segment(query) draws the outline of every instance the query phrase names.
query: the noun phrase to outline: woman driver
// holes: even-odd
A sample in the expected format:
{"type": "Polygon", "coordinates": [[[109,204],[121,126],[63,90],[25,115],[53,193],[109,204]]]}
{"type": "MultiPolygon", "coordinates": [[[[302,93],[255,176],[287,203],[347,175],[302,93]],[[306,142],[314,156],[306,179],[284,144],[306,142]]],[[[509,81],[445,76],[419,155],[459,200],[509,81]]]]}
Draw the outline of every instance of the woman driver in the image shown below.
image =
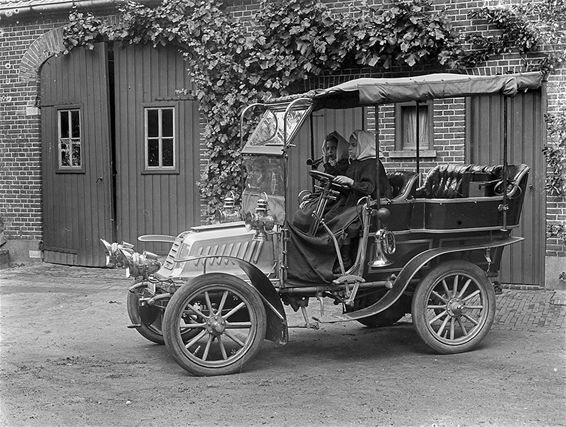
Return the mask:
{"type": "Polygon", "coordinates": [[[323,146],[323,162],[324,172],[333,175],[340,175],[344,173],[348,166],[348,142],[339,132],[335,131],[326,136],[323,146]]]}

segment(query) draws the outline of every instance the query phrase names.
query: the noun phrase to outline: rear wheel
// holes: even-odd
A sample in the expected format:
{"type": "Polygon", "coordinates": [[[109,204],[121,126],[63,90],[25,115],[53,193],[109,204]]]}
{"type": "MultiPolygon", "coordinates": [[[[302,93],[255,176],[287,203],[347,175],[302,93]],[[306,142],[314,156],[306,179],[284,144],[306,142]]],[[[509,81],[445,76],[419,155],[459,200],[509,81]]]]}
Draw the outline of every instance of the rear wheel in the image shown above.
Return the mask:
{"type": "Polygon", "coordinates": [[[443,263],[429,272],[418,286],[412,300],[412,312],[413,322],[419,335],[428,346],[439,353],[448,354],[468,351],[478,345],[488,332],[493,322],[495,314],[495,292],[485,272],[477,266],[469,262],[457,260],[443,263]]]}
{"type": "MultiPolygon", "coordinates": [[[[358,322],[370,328],[384,327],[393,325],[405,315],[405,311],[404,306],[401,300],[398,300],[390,307],[384,311],[366,318],[358,319],[358,322]]],[[[349,312],[356,311],[367,307],[373,304],[383,297],[387,291],[385,290],[381,290],[376,292],[371,292],[363,294],[357,297],[352,308],[347,310],[349,312]]]]}
{"type": "Polygon", "coordinates": [[[175,292],[167,306],[164,318],[164,335],[165,343],[171,355],[180,366],[194,375],[201,376],[224,375],[240,371],[246,363],[256,355],[265,336],[267,320],[264,305],[257,291],[245,282],[237,277],[221,273],[210,273],[195,278],[175,292]],[[187,328],[192,329],[196,334],[185,344],[180,333],[187,328]]]}

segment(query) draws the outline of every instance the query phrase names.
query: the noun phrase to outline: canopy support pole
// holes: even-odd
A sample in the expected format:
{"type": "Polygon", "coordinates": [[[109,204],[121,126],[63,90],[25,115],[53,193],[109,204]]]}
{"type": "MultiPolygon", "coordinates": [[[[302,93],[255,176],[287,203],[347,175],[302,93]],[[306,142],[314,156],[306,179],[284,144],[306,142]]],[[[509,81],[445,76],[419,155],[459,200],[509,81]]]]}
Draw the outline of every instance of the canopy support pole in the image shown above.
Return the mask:
{"type": "Polygon", "coordinates": [[[420,106],[419,101],[416,101],[416,139],[415,137],[416,145],[416,171],[418,178],[418,185],[420,186],[421,184],[420,169],[420,116],[419,112],[420,106]]]}
{"type": "MultiPolygon", "coordinates": [[[[375,171],[376,175],[376,196],[377,202],[376,206],[378,211],[380,208],[380,200],[381,196],[380,191],[379,163],[380,162],[379,157],[380,150],[379,133],[379,121],[378,123],[379,115],[379,105],[374,103],[374,114],[375,132],[375,136],[376,162],[376,167],[375,171]]],[[[382,226],[381,221],[378,216],[378,229],[381,229],[382,226]]]]}
{"type": "MultiPolygon", "coordinates": [[[[310,114],[310,148],[311,153],[310,157],[311,159],[315,159],[315,152],[314,131],[314,114],[310,114]]],[[[315,179],[311,178],[313,189],[315,184],[315,179]]],[[[310,169],[316,169],[313,165],[310,169]]],[[[324,155],[324,153],[321,154],[324,155]]]]}
{"type": "Polygon", "coordinates": [[[508,200],[507,196],[508,176],[508,108],[509,98],[504,96],[503,103],[503,120],[504,124],[503,133],[503,164],[502,177],[503,199],[502,204],[498,207],[502,212],[502,231],[507,231],[507,220],[508,200]]]}

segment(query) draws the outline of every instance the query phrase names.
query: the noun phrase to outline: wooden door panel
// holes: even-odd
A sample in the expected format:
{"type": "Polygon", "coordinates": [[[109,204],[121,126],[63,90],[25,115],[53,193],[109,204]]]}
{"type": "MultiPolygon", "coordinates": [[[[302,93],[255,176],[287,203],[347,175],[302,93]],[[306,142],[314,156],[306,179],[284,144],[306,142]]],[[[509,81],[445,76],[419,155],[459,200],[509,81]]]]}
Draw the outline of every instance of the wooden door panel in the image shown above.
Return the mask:
{"type": "MultiPolygon", "coordinates": [[[[531,168],[519,228],[513,231],[513,235],[525,237],[525,241],[505,249],[504,252],[500,276],[503,283],[516,283],[544,285],[544,268],[545,234],[544,224],[545,212],[545,197],[544,186],[545,166],[542,151],[542,133],[544,128],[541,91],[529,91],[509,99],[507,119],[508,131],[508,164],[526,163],[531,168]]],[[[503,99],[498,96],[471,97],[468,103],[468,120],[467,124],[468,146],[467,155],[471,163],[486,164],[497,164],[502,162],[503,120],[503,99]]]]}
{"type": "Polygon", "coordinates": [[[197,101],[178,95],[193,88],[186,71],[186,64],[175,48],[155,48],[148,46],[118,46],[114,50],[116,125],[116,185],[117,239],[135,243],[136,249],[164,253],[170,248],[168,244],[143,243],[135,241],[140,234],[164,234],[175,235],[200,223],[200,201],[197,183],[200,178],[200,119],[197,101]],[[144,108],[175,108],[177,170],[173,171],[147,171],[145,165],[145,135],[144,108]]]}
{"type": "Polygon", "coordinates": [[[112,193],[110,163],[110,144],[106,47],[98,43],[93,51],[80,48],[75,49],[68,55],[50,58],[41,68],[42,140],[43,224],[44,260],[48,262],[88,266],[104,266],[105,256],[99,238],[112,239],[112,193]],[[80,134],[81,170],[64,170],[59,168],[58,126],[60,111],[78,110],[80,115],[80,134]]]}

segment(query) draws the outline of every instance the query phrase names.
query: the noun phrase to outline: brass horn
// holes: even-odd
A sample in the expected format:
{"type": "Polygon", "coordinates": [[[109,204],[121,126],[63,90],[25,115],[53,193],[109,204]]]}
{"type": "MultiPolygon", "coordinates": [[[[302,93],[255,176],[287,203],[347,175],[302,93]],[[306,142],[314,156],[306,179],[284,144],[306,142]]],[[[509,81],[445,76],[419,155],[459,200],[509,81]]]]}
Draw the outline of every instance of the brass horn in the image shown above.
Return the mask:
{"type": "Polygon", "coordinates": [[[395,238],[393,233],[384,229],[381,229],[376,232],[375,238],[375,242],[376,250],[374,259],[370,265],[374,268],[378,268],[388,266],[394,263],[386,257],[389,255],[391,255],[395,252],[396,248],[395,238]]]}

